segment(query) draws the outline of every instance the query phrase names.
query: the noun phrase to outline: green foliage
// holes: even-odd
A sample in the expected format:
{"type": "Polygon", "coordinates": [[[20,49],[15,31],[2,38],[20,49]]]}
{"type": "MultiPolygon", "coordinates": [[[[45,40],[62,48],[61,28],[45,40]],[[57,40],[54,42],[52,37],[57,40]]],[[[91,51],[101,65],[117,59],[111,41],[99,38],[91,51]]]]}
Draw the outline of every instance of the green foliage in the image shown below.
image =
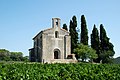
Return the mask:
{"type": "Polygon", "coordinates": [[[100,59],[101,59],[102,63],[113,63],[113,60],[112,62],[113,58],[111,55],[113,54],[113,52],[109,50],[107,51],[106,50],[102,51],[99,55],[100,59]]]}
{"type": "MultiPolygon", "coordinates": [[[[96,25],[94,25],[91,36],[91,48],[93,48],[95,50],[98,57],[98,58],[93,60],[96,62],[101,62],[102,60],[102,63],[107,63],[111,62],[115,53],[114,48],[113,50],[114,46],[110,41],[109,42],[110,38],[108,38],[105,30],[103,26],[103,24],[101,24],[100,27],[100,34],[99,36],[99,31],[97,30],[96,25]]],[[[76,17],[74,16],[73,16],[71,21],[70,19],[69,33],[70,31],[71,41],[71,53],[75,53],[76,55],[77,60],[78,59],[78,56],[81,56],[76,53],[81,53],[81,54],[83,53],[78,51],[80,50],[75,50],[74,52],[74,49],[77,49],[78,39],[78,34],[76,30],[77,24],[76,17]]],[[[83,14],[81,17],[81,30],[80,39],[80,43],[85,44],[83,45],[88,45],[88,31],[86,22],[85,17],[83,14]]],[[[82,60],[83,58],[83,60],[87,58],[86,55],[83,55],[82,60]]],[[[83,52],[87,53],[84,51],[83,51],[83,52]]]]}
{"type": "Polygon", "coordinates": [[[63,24],[63,30],[64,28],[67,32],[68,30],[68,29],[66,24],[63,24]]]}
{"type": "Polygon", "coordinates": [[[80,41],[82,44],[87,45],[88,45],[88,32],[86,22],[84,15],[82,15],[81,18],[81,34],[80,39],[81,37],[80,41]]]}
{"type": "Polygon", "coordinates": [[[7,80],[5,79],[10,80],[119,80],[120,78],[120,65],[102,64],[82,64],[84,63],[76,64],[44,64],[28,63],[19,63],[9,64],[5,64],[1,63],[0,66],[0,80],[7,80]]]}
{"type": "Polygon", "coordinates": [[[102,50],[107,50],[108,49],[109,39],[107,36],[106,32],[102,24],[100,26],[100,35],[101,47],[102,50]]]}
{"type": "Polygon", "coordinates": [[[4,49],[0,49],[0,61],[28,61],[28,58],[27,57],[23,57],[23,53],[21,52],[9,52],[8,50],[4,49]]]}
{"type": "Polygon", "coordinates": [[[74,49],[75,54],[76,53],[77,53],[79,58],[83,60],[81,61],[86,61],[86,59],[90,59],[91,63],[93,60],[94,59],[98,58],[97,57],[96,51],[89,47],[89,46],[81,44],[80,43],[76,49],[74,49]]]}
{"type": "Polygon", "coordinates": [[[96,50],[96,55],[97,53],[98,57],[95,61],[98,62],[107,63],[111,63],[113,59],[113,57],[115,53],[114,49],[112,48],[114,47],[112,43],[108,40],[110,40],[110,38],[108,38],[105,30],[103,24],[101,24],[100,27],[100,36],[99,38],[99,34],[97,29],[95,25],[94,26],[93,31],[92,29],[91,40],[91,47],[96,50]]]}
{"type": "Polygon", "coordinates": [[[96,27],[96,25],[94,25],[91,36],[91,46],[95,51],[96,49],[96,53],[98,56],[98,58],[94,61],[99,62],[100,62],[99,53],[100,55],[100,44],[99,33],[96,27]]]}
{"type": "Polygon", "coordinates": [[[9,51],[4,49],[0,49],[0,60],[5,60],[6,61],[10,60],[10,52],[9,51]]]}
{"type": "Polygon", "coordinates": [[[106,32],[102,24],[100,26],[100,42],[101,40],[100,49],[101,51],[99,56],[102,61],[102,63],[107,63],[111,62],[111,58],[112,60],[115,53],[114,49],[112,48],[114,47],[113,44],[108,40],[110,40],[107,36],[106,32]]]}
{"type": "Polygon", "coordinates": [[[77,27],[77,20],[75,15],[74,17],[73,15],[72,20],[70,20],[70,27],[69,25],[70,29],[69,27],[70,30],[69,30],[71,38],[71,53],[73,53],[73,50],[77,47],[78,39],[78,34],[76,29],[77,27]]]}
{"type": "Polygon", "coordinates": [[[22,61],[29,62],[29,56],[24,56],[23,58],[22,56],[22,61]]]}
{"type": "Polygon", "coordinates": [[[21,61],[22,57],[23,57],[23,53],[21,52],[11,52],[11,54],[10,58],[14,61],[21,61]]]}
{"type": "Polygon", "coordinates": [[[100,46],[99,33],[96,27],[96,25],[94,25],[94,27],[92,31],[91,38],[91,47],[97,51],[98,53],[100,46]]]}

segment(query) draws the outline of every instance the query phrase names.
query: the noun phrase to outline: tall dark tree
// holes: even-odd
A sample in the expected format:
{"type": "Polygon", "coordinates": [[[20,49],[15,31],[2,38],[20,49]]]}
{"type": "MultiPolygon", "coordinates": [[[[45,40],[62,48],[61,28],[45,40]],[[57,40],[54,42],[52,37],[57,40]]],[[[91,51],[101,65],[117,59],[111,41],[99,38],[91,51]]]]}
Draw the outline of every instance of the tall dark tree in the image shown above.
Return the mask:
{"type": "Polygon", "coordinates": [[[72,18],[73,24],[74,36],[75,36],[74,40],[75,44],[75,49],[77,46],[78,41],[78,37],[77,26],[77,20],[76,16],[73,16],[72,18]]]}
{"type": "Polygon", "coordinates": [[[98,50],[99,48],[100,43],[99,38],[99,33],[96,27],[96,25],[94,25],[91,36],[91,46],[93,49],[98,50]]]}
{"type": "Polygon", "coordinates": [[[68,30],[68,29],[66,24],[63,24],[63,30],[64,28],[67,32],[68,30]]]}
{"type": "Polygon", "coordinates": [[[71,52],[72,54],[75,46],[74,39],[74,33],[72,20],[70,20],[69,33],[70,31],[71,41],[71,52]]]}
{"type": "Polygon", "coordinates": [[[83,14],[81,17],[81,34],[80,39],[81,37],[80,41],[82,44],[87,45],[88,45],[88,31],[85,18],[83,14]]]}
{"type": "Polygon", "coordinates": [[[97,53],[98,57],[96,61],[96,62],[100,62],[99,56],[100,52],[100,46],[99,33],[97,27],[96,29],[96,25],[94,25],[91,36],[91,46],[95,51],[96,49],[96,55],[97,53]]]}
{"type": "Polygon", "coordinates": [[[108,40],[110,40],[110,38],[108,38],[105,30],[103,25],[101,23],[100,28],[100,37],[101,45],[100,43],[101,50],[100,57],[102,61],[102,63],[109,63],[110,62],[112,57],[114,56],[115,52],[113,48],[114,47],[112,43],[108,40]]]}
{"type": "Polygon", "coordinates": [[[71,53],[73,53],[73,50],[77,47],[78,39],[78,34],[76,29],[77,25],[77,23],[76,16],[73,16],[71,21],[70,19],[70,27],[69,25],[70,29],[69,27],[70,30],[69,30],[71,38],[71,53]]]}
{"type": "Polygon", "coordinates": [[[103,26],[103,24],[101,24],[100,27],[100,35],[101,47],[102,50],[108,50],[108,47],[109,39],[106,34],[106,32],[103,26]]]}

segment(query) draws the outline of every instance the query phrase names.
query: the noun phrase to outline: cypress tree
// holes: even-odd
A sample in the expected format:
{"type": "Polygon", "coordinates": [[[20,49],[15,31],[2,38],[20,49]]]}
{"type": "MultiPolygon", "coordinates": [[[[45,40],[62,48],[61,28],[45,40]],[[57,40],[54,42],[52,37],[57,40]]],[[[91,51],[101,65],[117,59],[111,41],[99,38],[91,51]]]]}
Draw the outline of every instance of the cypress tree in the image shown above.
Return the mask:
{"type": "Polygon", "coordinates": [[[102,24],[100,26],[100,39],[101,43],[100,46],[101,50],[100,57],[102,61],[102,63],[109,63],[110,62],[112,57],[114,56],[115,52],[113,48],[114,47],[112,43],[108,40],[110,40],[110,38],[108,38],[105,30],[102,24]]]}
{"type": "Polygon", "coordinates": [[[66,24],[63,24],[63,30],[64,28],[67,32],[68,30],[68,29],[66,24]]]}
{"type": "Polygon", "coordinates": [[[75,49],[77,47],[78,39],[78,34],[76,29],[77,27],[77,20],[76,16],[73,16],[72,18],[73,24],[74,36],[76,37],[74,37],[75,49]]]}
{"type": "Polygon", "coordinates": [[[91,47],[96,50],[100,49],[99,48],[99,43],[100,45],[99,38],[99,33],[96,27],[96,25],[94,25],[91,36],[91,47]]]}
{"type": "Polygon", "coordinates": [[[74,37],[73,24],[71,19],[70,21],[69,32],[70,32],[71,40],[71,53],[73,53],[73,50],[75,45],[74,41],[74,37]]]}
{"type": "Polygon", "coordinates": [[[76,30],[77,24],[76,16],[74,16],[73,16],[71,21],[70,19],[70,24],[69,29],[71,30],[69,30],[71,38],[71,53],[73,53],[73,51],[77,46],[78,38],[78,34],[76,30]]]}
{"type": "Polygon", "coordinates": [[[103,26],[103,24],[101,24],[100,27],[100,35],[101,47],[102,50],[108,50],[109,39],[106,34],[106,32],[103,26]]]}
{"type": "Polygon", "coordinates": [[[91,36],[91,46],[95,51],[96,49],[96,55],[97,53],[98,57],[96,61],[96,62],[100,62],[99,56],[100,52],[100,44],[99,37],[99,33],[96,27],[96,25],[94,25],[91,36]]]}
{"type": "Polygon", "coordinates": [[[81,17],[81,34],[80,39],[81,37],[80,41],[82,44],[87,45],[88,45],[88,31],[85,18],[83,14],[81,17]]]}

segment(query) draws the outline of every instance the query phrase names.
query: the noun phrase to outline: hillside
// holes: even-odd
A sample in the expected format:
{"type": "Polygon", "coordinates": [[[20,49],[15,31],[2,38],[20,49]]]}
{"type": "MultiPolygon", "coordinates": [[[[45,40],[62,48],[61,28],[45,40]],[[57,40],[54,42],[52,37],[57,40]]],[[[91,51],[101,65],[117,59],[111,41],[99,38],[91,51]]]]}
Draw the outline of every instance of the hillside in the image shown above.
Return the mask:
{"type": "Polygon", "coordinates": [[[115,58],[113,62],[117,64],[120,64],[120,57],[116,57],[118,58],[115,58]]]}

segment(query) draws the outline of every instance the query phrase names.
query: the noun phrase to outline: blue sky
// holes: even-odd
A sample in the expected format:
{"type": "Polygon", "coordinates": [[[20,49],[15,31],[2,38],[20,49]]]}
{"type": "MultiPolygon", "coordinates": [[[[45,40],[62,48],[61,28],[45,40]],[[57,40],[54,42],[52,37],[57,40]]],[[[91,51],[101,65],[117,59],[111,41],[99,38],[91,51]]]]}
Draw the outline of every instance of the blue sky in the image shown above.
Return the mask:
{"type": "Polygon", "coordinates": [[[4,48],[10,51],[19,51],[24,53],[24,57],[25,56],[29,54],[28,49],[32,47],[33,47],[33,43],[32,39],[36,34],[42,30],[46,29],[51,27],[51,21],[53,17],[57,17],[61,18],[61,28],[64,23],[66,23],[69,27],[69,22],[73,15],[77,16],[78,28],[80,28],[80,18],[82,14],[84,14],[87,22],[87,26],[89,31],[89,37],[91,33],[93,28],[93,26],[95,23],[98,29],[99,29],[100,24],[103,24],[105,29],[106,29],[107,34],[114,46],[115,51],[116,53],[114,57],[116,57],[120,56],[120,44],[120,35],[119,37],[120,31],[119,32],[120,28],[120,4],[119,6],[120,0],[0,0],[0,48],[4,48]]]}

